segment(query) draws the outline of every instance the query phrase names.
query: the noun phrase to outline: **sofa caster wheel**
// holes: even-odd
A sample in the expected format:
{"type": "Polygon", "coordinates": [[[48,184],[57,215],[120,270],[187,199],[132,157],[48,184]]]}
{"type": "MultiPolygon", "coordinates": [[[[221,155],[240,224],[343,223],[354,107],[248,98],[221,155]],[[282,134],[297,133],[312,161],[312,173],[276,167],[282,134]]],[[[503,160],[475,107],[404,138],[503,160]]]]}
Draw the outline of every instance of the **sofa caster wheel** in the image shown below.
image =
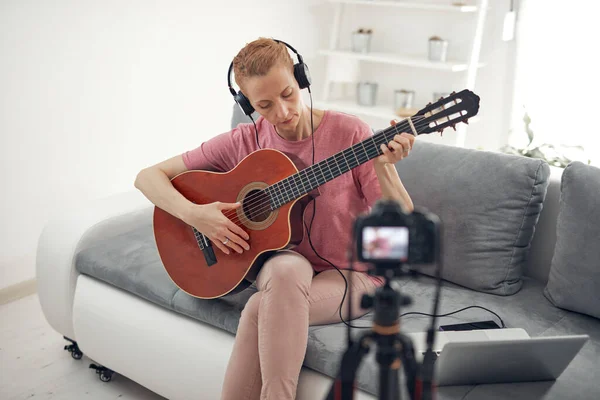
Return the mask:
{"type": "Polygon", "coordinates": [[[109,382],[112,378],[112,372],[107,372],[109,371],[100,373],[99,377],[101,381],[105,382],[109,382]]]}
{"type": "Polygon", "coordinates": [[[72,344],[64,346],[64,350],[66,350],[70,352],[73,359],[79,360],[82,358],[83,354],[79,348],[76,342],[70,339],[65,336],[63,336],[64,339],[72,343],[72,344]]]}
{"type": "Polygon", "coordinates": [[[112,380],[112,377],[114,373],[115,372],[105,367],[93,364],[90,364],[89,368],[94,369],[95,369],[97,374],[99,375],[99,379],[103,382],[108,382],[112,380]]]}

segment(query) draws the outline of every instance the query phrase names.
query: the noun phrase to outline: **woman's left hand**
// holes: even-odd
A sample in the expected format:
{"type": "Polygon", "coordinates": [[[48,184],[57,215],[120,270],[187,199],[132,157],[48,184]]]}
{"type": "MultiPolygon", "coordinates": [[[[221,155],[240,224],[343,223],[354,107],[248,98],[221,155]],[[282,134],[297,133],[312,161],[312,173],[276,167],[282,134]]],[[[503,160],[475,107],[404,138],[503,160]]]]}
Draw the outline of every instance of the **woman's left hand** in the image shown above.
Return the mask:
{"type": "MultiPolygon", "coordinates": [[[[401,133],[394,136],[393,140],[386,145],[382,144],[380,147],[383,153],[376,160],[383,164],[387,163],[394,164],[399,161],[408,156],[415,140],[415,136],[408,133],[401,133]]],[[[396,125],[397,121],[393,120],[389,123],[393,126],[396,125]]]]}

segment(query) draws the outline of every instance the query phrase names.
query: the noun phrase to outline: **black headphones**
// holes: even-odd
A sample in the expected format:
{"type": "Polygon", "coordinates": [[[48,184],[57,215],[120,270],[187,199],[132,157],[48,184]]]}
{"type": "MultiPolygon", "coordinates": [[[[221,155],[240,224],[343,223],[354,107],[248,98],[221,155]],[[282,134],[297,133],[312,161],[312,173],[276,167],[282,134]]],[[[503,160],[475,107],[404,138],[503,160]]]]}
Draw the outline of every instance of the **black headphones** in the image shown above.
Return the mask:
{"type": "MultiPolygon", "coordinates": [[[[299,89],[309,88],[311,81],[310,74],[307,65],[304,64],[302,56],[290,45],[280,40],[273,39],[275,42],[282,43],[295,53],[298,59],[298,63],[294,64],[293,69],[294,76],[299,85],[299,89]]],[[[230,93],[233,95],[234,99],[246,116],[250,116],[255,110],[248,98],[240,91],[242,90],[236,92],[231,83],[231,74],[233,67],[233,60],[229,67],[227,80],[230,93]]]]}

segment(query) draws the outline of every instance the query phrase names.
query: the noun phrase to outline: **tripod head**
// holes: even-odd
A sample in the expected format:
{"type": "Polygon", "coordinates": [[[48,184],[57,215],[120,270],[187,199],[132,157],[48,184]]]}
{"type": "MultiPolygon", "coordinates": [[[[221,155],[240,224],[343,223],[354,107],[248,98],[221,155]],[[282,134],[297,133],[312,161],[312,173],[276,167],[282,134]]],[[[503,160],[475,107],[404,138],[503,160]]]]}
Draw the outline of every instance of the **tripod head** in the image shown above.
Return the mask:
{"type": "MultiPolygon", "coordinates": [[[[366,309],[374,308],[374,317],[373,322],[374,326],[390,327],[395,325],[399,325],[400,311],[401,307],[412,304],[412,300],[410,296],[403,295],[395,290],[391,286],[391,278],[384,276],[385,281],[382,287],[377,288],[374,295],[364,294],[361,300],[361,308],[366,309]]],[[[389,269],[386,271],[395,271],[389,269]]]]}

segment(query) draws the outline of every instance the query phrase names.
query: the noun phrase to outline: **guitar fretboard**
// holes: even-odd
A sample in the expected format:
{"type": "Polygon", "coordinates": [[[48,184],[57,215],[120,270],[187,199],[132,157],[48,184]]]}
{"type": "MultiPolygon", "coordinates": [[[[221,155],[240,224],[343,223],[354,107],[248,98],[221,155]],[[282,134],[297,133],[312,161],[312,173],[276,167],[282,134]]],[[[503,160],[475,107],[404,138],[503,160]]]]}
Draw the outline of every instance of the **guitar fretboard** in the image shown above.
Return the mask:
{"type": "MultiPolygon", "coordinates": [[[[269,196],[271,210],[275,210],[283,205],[308,193],[320,186],[384,153],[380,149],[381,144],[392,142],[394,135],[403,132],[412,132],[407,120],[405,121],[377,132],[371,137],[325,159],[264,189],[269,196]]],[[[411,117],[418,134],[420,127],[418,121],[421,117],[411,117]]]]}

